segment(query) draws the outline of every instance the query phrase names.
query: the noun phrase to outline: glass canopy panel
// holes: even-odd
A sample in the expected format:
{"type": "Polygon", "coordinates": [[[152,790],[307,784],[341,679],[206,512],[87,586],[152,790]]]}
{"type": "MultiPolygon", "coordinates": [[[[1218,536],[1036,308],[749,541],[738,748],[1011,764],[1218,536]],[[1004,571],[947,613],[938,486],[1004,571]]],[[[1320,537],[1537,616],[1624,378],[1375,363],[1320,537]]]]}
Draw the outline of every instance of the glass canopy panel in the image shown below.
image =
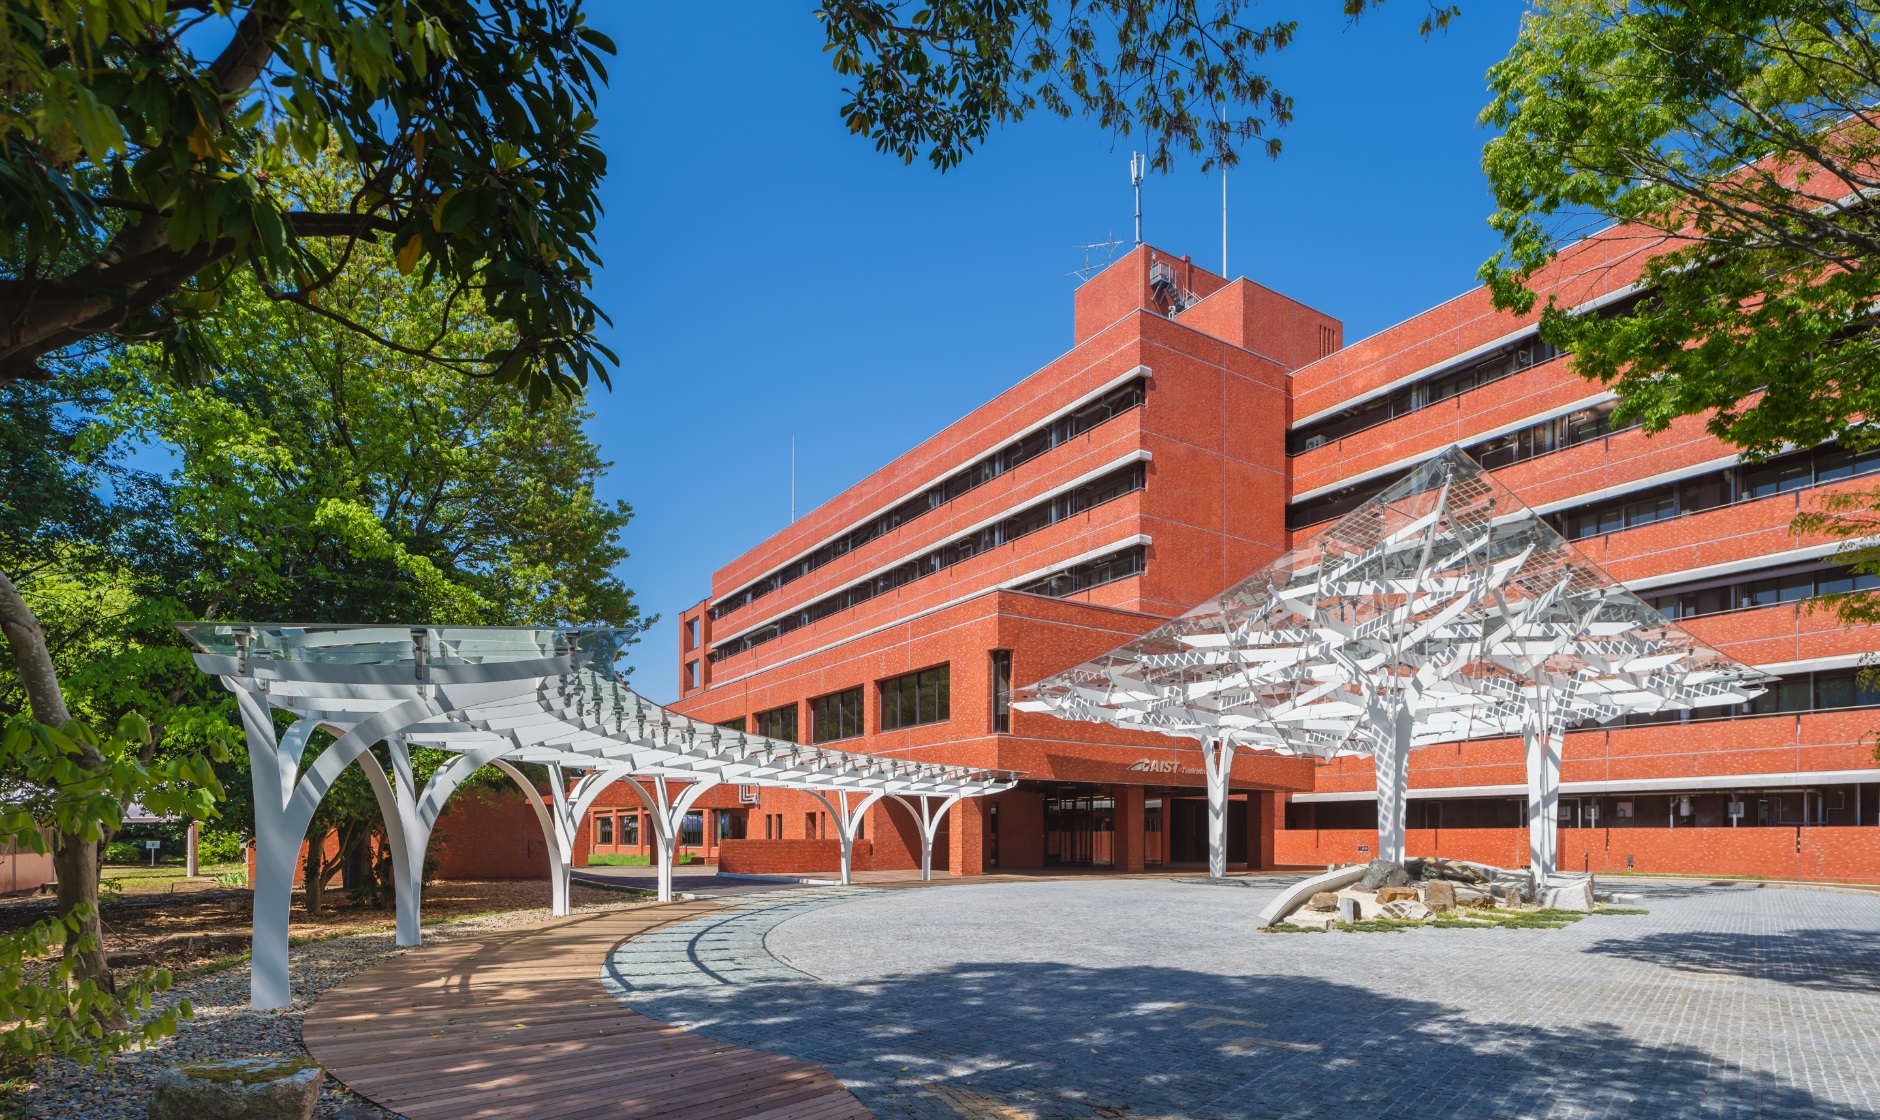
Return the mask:
{"type": "Polygon", "coordinates": [[[1403,480],[1241,582],[1118,650],[1018,691],[1019,707],[1193,738],[1227,735],[1244,745],[1319,756],[1373,753],[1387,712],[1407,707],[1417,719],[1412,745],[1524,732],[1540,699],[1573,722],[1605,722],[1625,713],[1743,702],[1760,693],[1764,675],[1713,650],[1619,585],[1461,451],[1454,448],[1422,464],[1403,480]]]}

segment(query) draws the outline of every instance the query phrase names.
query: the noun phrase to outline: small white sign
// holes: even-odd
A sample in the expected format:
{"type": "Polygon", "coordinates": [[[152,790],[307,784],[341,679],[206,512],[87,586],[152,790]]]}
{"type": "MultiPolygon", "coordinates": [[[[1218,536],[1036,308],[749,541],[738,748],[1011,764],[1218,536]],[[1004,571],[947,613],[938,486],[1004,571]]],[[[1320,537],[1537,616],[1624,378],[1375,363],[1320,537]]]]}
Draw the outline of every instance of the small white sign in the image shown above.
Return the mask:
{"type": "Polygon", "coordinates": [[[161,841],[157,840],[148,840],[143,844],[147,850],[156,850],[161,848],[161,841]]]}

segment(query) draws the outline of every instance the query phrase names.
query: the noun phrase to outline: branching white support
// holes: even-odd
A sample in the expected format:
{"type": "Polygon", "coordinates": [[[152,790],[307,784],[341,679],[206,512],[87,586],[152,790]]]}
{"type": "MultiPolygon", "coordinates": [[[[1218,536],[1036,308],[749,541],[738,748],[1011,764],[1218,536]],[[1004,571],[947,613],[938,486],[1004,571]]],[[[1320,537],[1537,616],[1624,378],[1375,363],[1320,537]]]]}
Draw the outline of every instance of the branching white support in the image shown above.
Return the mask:
{"type": "Polygon", "coordinates": [[[1560,777],[1564,737],[1561,730],[1550,720],[1547,725],[1530,728],[1525,736],[1528,794],[1528,821],[1530,845],[1530,866],[1539,883],[1543,883],[1558,871],[1558,812],[1560,777]]]}
{"type": "Polygon", "coordinates": [[[1378,858],[1401,864],[1405,857],[1407,814],[1407,794],[1409,761],[1415,722],[1413,714],[1406,705],[1396,705],[1394,712],[1386,708],[1378,713],[1378,721],[1385,725],[1374,758],[1379,846],[1378,858]]]}
{"type": "Polygon", "coordinates": [[[572,845],[563,846],[560,823],[549,806],[544,805],[541,795],[519,769],[502,759],[495,759],[492,763],[509,776],[521,790],[524,798],[533,811],[542,830],[550,862],[551,888],[551,910],[556,917],[568,914],[572,863],[572,845]]]}
{"type": "Polygon", "coordinates": [[[1226,874],[1228,800],[1229,784],[1235,747],[1228,737],[1214,737],[1200,740],[1206,776],[1208,799],[1209,874],[1213,879],[1224,879],[1226,874]]]}
{"type": "Polygon", "coordinates": [[[822,802],[836,820],[840,847],[840,881],[842,885],[850,885],[852,880],[852,853],[855,836],[867,810],[884,795],[884,790],[866,791],[861,799],[851,806],[848,800],[848,790],[831,790],[837,800],[833,803],[821,791],[810,790],[822,802]]]}
{"type": "Polygon", "coordinates": [[[320,721],[307,718],[296,723],[277,743],[268,702],[252,681],[242,680],[232,684],[249,746],[256,821],[256,864],[251,975],[251,1005],[259,1010],[290,1007],[292,997],[288,965],[288,925],[294,867],[317,805],[346,766],[376,742],[433,713],[431,705],[420,698],[395,704],[358,723],[324,750],[305,774],[295,778],[303,750],[320,721]]]}
{"type": "Polygon", "coordinates": [[[939,826],[945,821],[946,815],[961,798],[958,794],[942,798],[936,798],[918,794],[919,809],[905,796],[893,793],[892,799],[902,804],[914,816],[921,839],[921,881],[931,881],[933,847],[939,826]]]}
{"type": "Polygon", "coordinates": [[[621,774],[618,779],[630,785],[649,808],[654,827],[658,867],[658,902],[673,901],[673,867],[684,816],[705,793],[720,784],[718,778],[702,777],[693,781],[674,800],[670,795],[667,779],[663,776],[654,776],[654,789],[651,794],[634,778],[621,774]]]}
{"type": "MultiPolygon", "coordinates": [[[[412,799],[407,792],[401,799],[399,789],[409,790],[409,784],[395,788],[370,750],[360,753],[359,761],[375,794],[392,859],[396,916],[396,945],[413,948],[421,943],[418,908],[404,904],[407,897],[415,894],[410,878],[410,863],[406,822],[412,817],[412,799]]],[[[409,775],[408,761],[402,772],[409,775]]]]}

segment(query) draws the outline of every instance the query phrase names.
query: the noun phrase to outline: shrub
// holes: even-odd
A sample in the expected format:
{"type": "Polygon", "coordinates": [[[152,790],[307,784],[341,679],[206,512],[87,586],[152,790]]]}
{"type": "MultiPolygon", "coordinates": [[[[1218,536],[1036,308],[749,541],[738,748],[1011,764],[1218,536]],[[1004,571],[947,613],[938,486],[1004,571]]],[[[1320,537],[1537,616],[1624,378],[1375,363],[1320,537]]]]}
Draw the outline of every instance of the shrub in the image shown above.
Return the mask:
{"type": "Polygon", "coordinates": [[[647,855],[604,853],[594,853],[589,856],[589,864],[597,866],[649,866],[651,862],[651,857],[647,855]]]}
{"type": "Polygon", "coordinates": [[[198,840],[198,857],[201,864],[221,864],[241,862],[245,860],[245,837],[235,831],[203,831],[198,840]]]}

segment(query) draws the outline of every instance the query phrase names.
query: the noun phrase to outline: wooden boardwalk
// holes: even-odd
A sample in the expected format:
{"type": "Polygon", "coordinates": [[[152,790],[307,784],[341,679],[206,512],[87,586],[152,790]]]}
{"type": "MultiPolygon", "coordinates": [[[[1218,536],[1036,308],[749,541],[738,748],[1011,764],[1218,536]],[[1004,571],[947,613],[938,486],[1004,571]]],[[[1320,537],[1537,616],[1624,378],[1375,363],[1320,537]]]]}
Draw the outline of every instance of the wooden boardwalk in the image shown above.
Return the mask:
{"type": "Polygon", "coordinates": [[[608,952],[623,940],[718,909],[712,902],[683,902],[580,917],[419,950],[396,957],[327,992],[306,1015],[302,1038],[313,1057],[351,1090],[412,1120],[477,1120],[481,1118],[662,1118],[666,1120],[862,1120],[872,1115],[822,1067],[725,1044],[669,1026],[630,1011],[603,988],[599,977],[608,952]]]}

